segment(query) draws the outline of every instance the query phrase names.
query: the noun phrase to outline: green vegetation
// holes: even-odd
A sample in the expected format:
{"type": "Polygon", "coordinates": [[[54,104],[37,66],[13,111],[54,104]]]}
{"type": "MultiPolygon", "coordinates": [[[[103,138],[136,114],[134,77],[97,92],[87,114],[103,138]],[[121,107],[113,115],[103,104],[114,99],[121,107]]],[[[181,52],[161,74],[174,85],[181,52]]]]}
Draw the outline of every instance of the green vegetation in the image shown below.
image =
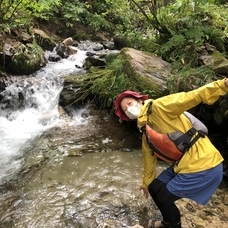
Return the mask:
{"type": "Polygon", "coordinates": [[[48,13],[52,11],[52,9],[57,7],[61,5],[61,0],[39,0],[35,1],[31,0],[0,0],[0,9],[1,7],[0,16],[0,26],[1,32],[5,32],[9,34],[12,29],[20,27],[25,28],[30,28],[30,27],[35,18],[40,18],[49,20],[52,13],[50,14],[48,13]]]}
{"type": "Polygon", "coordinates": [[[73,102],[82,101],[87,98],[90,94],[93,94],[93,100],[100,108],[113,107],[113,98],[124,90],[126,90],[130,88],[134,89],[132,84],[127,76],[124,72],[123,65],[124,65],[123,60],[119,58],[116,54],[111,54],[107,56],[108,65],[105,69],[101,69],[92,67],[87,74],[82,76],[80,83],[78,78],[73,77],[71,81],[81,88],[77,91],[78,99],[73,102]]]}
{"type": "MultiPolygon", "coordinates": [[[[28,31],[37,24],[41,22],[53,24],[65,24],[64,30],[77,30],[77,23],[84,25],[93,34],[101,32],[105,32],[109,33],[111,37],[115,36],[126,46],[149,52],[156,54],[173,65],[173,76],[169,79],[172,83],[177,77],[179,84],[170,86],[170,91],[175,92],[176,87],[184,91],[183,83],[179,83],[191,78],[195,80],[196,74],[199,84],[212,80],[213,74],[207,67],[201,67],[197,60],[202,46],[206,43],[215,46],[218,51],[225,57],[227,56],[228,47],[227,43],[228,39],[228,6],[227,1],[223,0],[132,0],[125,1],[121,0],[90,0],[86,1],[78,0],[9,0],[0,0],[0,38],[9,35],[14,28],[22,28],[28,31]]],[[[122,60],[117,58],[109,63],[106,69],[92,69],[88,75],[92,81],[87,83],[92,86],[88,90],[96,96],[100,97],[109,108],[112,104],[112,99],[114,95],[126,88],[130,88],[134,89],[135,85],[131,84],[124,73],[122,60]]],[[[75,32],[74,38],[92,38],[75,32]]],[[[63,35],[65,31],[60,29],[58,35],[63,35]]],[[[3,41],[0,45],[0,50],[2,50],[3,41]]]]}
{"type": "Polygon", "coordinates": [[[168,0],[151,0],[147,1],[141,0],[130,0],[126,1],[118,0],[91,0],[87,1],[77,0],[39,0],[35,1],[29,0],[0,0],[0,5],[1,9],[0,16],[0,27],[1,33],[9,33],[13,28],[22,27],[31,28],[35,23],[40,21],[64,23],[68,29],[74,26],[74,23],[78,22],[88,27],[93,33],[100,31],[107,31],[113,36],[118,36],[127,46],[150,52],[154,52],[170,63],[174,64],[175,68],[179,70],[187,65],[191,67],[196,67],[198,63],[196,61],[199,49],[206,41],[215,47],[226,56],[227,46],[227,37],[228,33],[227,24],[228,24],[227,9],[228,5],[223,3],[225,1],[205,0],[178,0],[174,1],[168,0]]]}
{"type": "Polygon", "coordinates": [[[173,93],[187,91],[190,89],[195,89],[195,86],[199,87],[204,85],[212,81],[215,77],[215,72],[211,69],[205,66],[199,66],[201,67],[194,68],[186,67],[181,70],[168,78],[168,89],[170,93],[173,93]]]}
{"type": "Polygon", "coordinates": [[[222,52],[226,51],[228,30],[227,29],[228,22],[227,13],[227,5],[216,4],[216,1],[200,0],[196,1],[192,0],[186,0],[166,1],[162,4],[163,1],[148,1],[147,5],[142,5],[142,1],[137,1],[131,0],[134,4],[138,6],[155,33],[152,39],[156,44],[156,50],[152,49],[154,51],[165,60],[174,64],[179,69],[187,65],[193,67],[197,66],[196,58],[198,54],[198,49],[206,42],[216,46],[217,49],[222,52]]]}

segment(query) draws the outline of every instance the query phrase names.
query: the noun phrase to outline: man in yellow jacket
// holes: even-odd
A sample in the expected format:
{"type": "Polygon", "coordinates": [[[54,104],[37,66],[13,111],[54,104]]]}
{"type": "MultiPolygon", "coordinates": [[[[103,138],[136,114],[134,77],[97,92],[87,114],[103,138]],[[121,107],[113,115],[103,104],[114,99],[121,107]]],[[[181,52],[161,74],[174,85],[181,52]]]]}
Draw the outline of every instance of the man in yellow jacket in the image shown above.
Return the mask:
{"type": "MultiPolygon", "coordinates": [[[[150,194],[160,211],[163,217],[163,221],[154,221],[151,227],[164,227],[181,228],[181,222],[180,213],[174,202],[181,198],[188,198],[194,200],[200,204],[205,205],[221,183],[223,176],[223,165],[222,167],[223,158],[218,150],[216,149],[207,136],[198,139],[196,143],[186,152],[180,160],[173,163],[170,167],[165,170],[156,178],[156,170],[157,158],[152,152],[147,142],[145,132],[142,137],[143,169],[143,175],[142,184],[140,188],[147,199],[150,194]]],[[[137,120],[138,129],[142,129],[149,122],[153,129],[160,133],[167,134],[171,132],[179,132],[186,133],[193,125],[193,121],[186,115],[186,111],[194,107],[202,102],[210,105],[217,101],[219,97],[225,95],[228,91],[228,79],[224,79],[215,81],[192,91],[188,92],[182,92],[162,97],[155,100],[148,99],[147,95],[142,95],[133,91],[126,91],[120,94],[115,101],[115,114],[124,121],[128,121],[137,120]],[[148,116],[148,108],[150,112],[148,116]]]]}

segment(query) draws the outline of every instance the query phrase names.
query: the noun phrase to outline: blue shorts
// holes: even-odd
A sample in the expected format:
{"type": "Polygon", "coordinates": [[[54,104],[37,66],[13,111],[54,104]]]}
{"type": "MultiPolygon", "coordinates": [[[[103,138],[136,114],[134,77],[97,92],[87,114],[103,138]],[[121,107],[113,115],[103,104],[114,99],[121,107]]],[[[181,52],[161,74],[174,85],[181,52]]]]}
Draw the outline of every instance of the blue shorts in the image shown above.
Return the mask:
{"type": "Polygon", "coordinates": [[[205,205],[209,200],[212,195],[216,190],[220,184],[223,178],[223,165],[221,164],[217,166],[208,170],[203,171],[195,173],[183,174],[176,174],[173,170],[173,166],[171,166],[162,172],[157,178],[161,181],[167,184],[167,189],[173,194],[182,198],[188,198],[195,201],[200,204],[205,205]]]}

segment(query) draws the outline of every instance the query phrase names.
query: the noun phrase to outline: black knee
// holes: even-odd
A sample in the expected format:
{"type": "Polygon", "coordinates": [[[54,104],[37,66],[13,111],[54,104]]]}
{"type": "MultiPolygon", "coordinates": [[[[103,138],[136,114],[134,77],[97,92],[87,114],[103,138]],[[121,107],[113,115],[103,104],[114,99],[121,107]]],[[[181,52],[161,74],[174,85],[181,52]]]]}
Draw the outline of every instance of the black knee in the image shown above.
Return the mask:
{"type": "Polygon", "coordinates": [[[158,191],[165,185],[167,184],[157,179],[154,179],[148,187],[148,190],[151,196],[154,197],[156,194],[157,196],[158,191]]]}

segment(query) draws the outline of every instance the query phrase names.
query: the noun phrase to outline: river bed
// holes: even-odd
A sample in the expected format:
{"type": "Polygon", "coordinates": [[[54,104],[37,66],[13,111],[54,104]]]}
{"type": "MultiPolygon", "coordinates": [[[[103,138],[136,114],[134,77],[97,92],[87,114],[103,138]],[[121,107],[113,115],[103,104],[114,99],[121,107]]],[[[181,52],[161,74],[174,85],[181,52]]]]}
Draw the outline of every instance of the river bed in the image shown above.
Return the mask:
{"type": "MultiPolygon", "coordinates": [[[[1,187],[2,192],[0,200],[0,228],[38,228],[42,227],[69,228],[113,228],[136,227],[137,223],[141,227],[147,227],[147,223],[150,218],[159,219],[161,215],[151,199],[146,200],[139,190],[142,172],[142,156],[140,148],[140,139],[138,134],[110,118],[99,112],[93,111],[93,119],[86,109],[80,113],[85,122],[76,127],[70,121],[67,125],[63,125],[51,129],[35,140],[34,144],[27,153],[25,164],[16,179],[1,187]]],[[[185,199],[176,202],[182,212],[183,228],[226,228],[228,224],[228,197],[227,193],[228,183],[224,181],[206,206],[201,206],[192,201],[185,199]]],[[[157,169],[157,174],[167,167],[166,163],[159,161],[157,169]]]]}

